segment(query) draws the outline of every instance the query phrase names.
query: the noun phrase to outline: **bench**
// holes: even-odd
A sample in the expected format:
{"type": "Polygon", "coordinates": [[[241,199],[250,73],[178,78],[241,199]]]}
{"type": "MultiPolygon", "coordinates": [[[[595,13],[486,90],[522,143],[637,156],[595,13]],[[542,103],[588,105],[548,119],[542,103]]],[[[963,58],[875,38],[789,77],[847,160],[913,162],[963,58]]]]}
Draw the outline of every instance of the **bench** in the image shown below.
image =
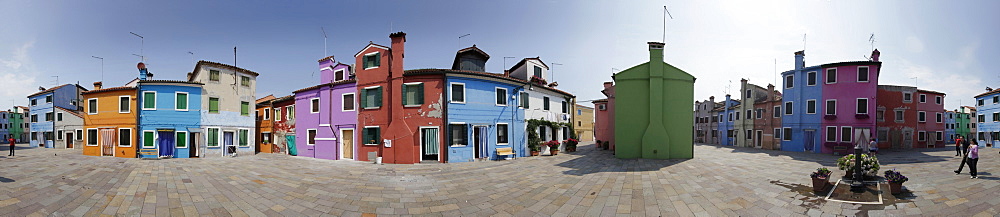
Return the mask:
{"type": "Polygon", "coordinates": [[[158,154],[158,153],[157,149],[140,149],[139,152],[140,156],[138,157],[142,157],[142,155],[157,156],[158,154]]]}
{"type": "MultiPolygon", "coordinates": [[[[501,156],[505,155],[511,157],[511,159],[516,159],[516,154],[513,150],[513,148],[508,147],[506,148],[496,148],[496,152],[498,156],[501,156]]],[[[499,161],[499,157],[498,158],[499,161]]]]}

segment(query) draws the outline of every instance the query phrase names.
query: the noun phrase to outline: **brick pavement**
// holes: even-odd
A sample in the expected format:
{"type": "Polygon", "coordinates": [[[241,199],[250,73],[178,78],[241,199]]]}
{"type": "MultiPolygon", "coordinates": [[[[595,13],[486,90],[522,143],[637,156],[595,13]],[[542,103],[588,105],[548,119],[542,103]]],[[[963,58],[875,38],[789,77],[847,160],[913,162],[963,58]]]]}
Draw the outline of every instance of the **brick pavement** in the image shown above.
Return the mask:
{"type": "Polygon", "coordinates": [[[270,154],[229,158],[148,160],[82,156],[78,150],[20,149],[17,157],[0,156],[0,216],[115,216],[371,216],[423,215],[430,216],[823,216],[859,215],[994,216],[1000,214],[1000,176],[994,174],[1000,166],[996,149],[984,149],[980,163],[981,179],[969,179],[968,175],[953,175],[958,162],[949,148],[915,151],[887,152],[881,155],[882,169],[898,169],[912,179],[903,185],[914,193],[903,198],[889,197],[884,205],[857,205],[825,201],[811,192],[809,172],[820,166],[832,167],[836,176],[845,174],[835,168],[836,156],[701,145],[695,147],[696,160],[618,160],[608,151],[598,151],[591,145],[582,145],[579,152],[503,161],[445,164],[406,165],[376,165],[364,162],[334,161],[270,154]]]}

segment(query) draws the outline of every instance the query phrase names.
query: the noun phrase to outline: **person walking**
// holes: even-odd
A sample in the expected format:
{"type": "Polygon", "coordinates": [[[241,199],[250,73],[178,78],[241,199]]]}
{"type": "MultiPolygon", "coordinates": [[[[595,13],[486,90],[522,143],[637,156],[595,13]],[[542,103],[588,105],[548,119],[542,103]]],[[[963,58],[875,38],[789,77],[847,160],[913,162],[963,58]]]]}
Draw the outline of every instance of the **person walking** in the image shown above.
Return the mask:
{"type": "Polygon", "coordinates": [[[15,152],[14,151],[16,146],[15,145],[15,138],[14,140],[13,135],[10,135],[10,138],[8,139],[9,143],[10,152],[8,156],[14,156],[15,152]]]}
{"type": "Polygon", "coordinates": [[[967,163],[968,156],[967,156],[969,145],[970,147],[970,141],[966,140],[963,139],[962,144],[962,160],[959,169],[954,171],[957,175],[961,174],[961,172],[964,168],[967,163]]]}
{"type": "Polygon", "coordinates": [[[869,149],[871,154],[873,155],[877,154],[878,150],[878,145],[875,138],[872,138],[869,144],[869,149]]]}
{"type": "Polygon", "coordinates": [[[956,141],[955,144],[956,155],[954,156],[959,156],[962,154],[961,151],[961,145],[964,138],[963,136],[959,136],[955,141],[956,141]]]}
{"type": "Polygon", "coordinates": [[[976,179],[978,178],[977,173],[977,164],[979,159],[978,148],[978,144],[976,141],[972,141],[972,145],[968,148],[967,159],[968,157],[967,163],[970,169],[971,179],[976,179]]]}

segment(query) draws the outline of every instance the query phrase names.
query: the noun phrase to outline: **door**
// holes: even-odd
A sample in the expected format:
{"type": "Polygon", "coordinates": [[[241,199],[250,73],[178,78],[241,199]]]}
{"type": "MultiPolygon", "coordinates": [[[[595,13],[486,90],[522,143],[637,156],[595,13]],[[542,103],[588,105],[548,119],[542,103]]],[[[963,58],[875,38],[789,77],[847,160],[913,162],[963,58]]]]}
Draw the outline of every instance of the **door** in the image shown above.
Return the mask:
{"type": "Polygon", "coordinates": [[[908,129],[903,131],[903,145],[902,143],[903,148],[908,148],[906,149],[912,148],[913,136],[913,131],[908,129]]]}
{"type": "Polygon", "coordinates": [[[860,145],[863,147],[867,147],[871,140],[870,141],[871,138],[870,129],[864,128],[855,128],[853,134],[853,141],[855,142],[855,146],[860,145]]]}
{"type": "Polygon", "coordinates": [[[71,133],[66,133],[65,142],[66,140],[66,145],[67,149],[73,149],[73,142],[72,142],[74,138],[73,135],[75,134],[71,133]]]}
{"type": "Polygon", "coordinates": [[[425,128],[421,130],[421,140],[422,156],[422,160],[431,160],[438,161],[439,149],[438,128],[425,128]]]}
{"type": "Polygon", "coordinates": [[[487,156],[486,151],[487,135],[487,131],[485,126],[475,126],[473,134],[474,142],[474,157],[478,159],[479,158],[483,158],[487,156]]]}
{"type": "Polygon", "coordinates": [[[224,155],[232,154],[236,152],[235,147],[236,149],[233,139],[234,141],[234,132],[228,131],[230,132],[224,132],[223,138],[223,142],[224,152],[223,150],[224,155]]]}
{"type": "Polygon", "coordinates": [[[296,156],[297,156],[297,150],[295,142],[295,136],[293,135],[288,135],[287,137],[286,135],[286,140],[288,147],[288,151],[289,155],[296,156]]]}
{"type": "Polygon", "coordinates": [[[804,150],[808,152],[811,152],[815,150],[815,130],[805,130],[804,133],[805,144],[804,145],[804,150]]]}
{"type": "Polygon", "coordinates": [[[754,140],[755,138],[755,144],[758,148],[762,147],[762,136],[763,138],[762,130],[757,130],[756,133],[754,140]]]}
{"type": "Polygon", "coordinates": [[[174,131],[158,131],[158,140],[159,138],[158,147],[159,157],[172,157],[174,152],[175,147],[174,136],[174,131]]]}
{"type": "Polygon", "coordinates": [[[341,132],[341,147],[342,153],[341,159],[353,159],[354,144],[353,146],[354,129],[342,129],[341,132]]]}
{"type": "Polygon", "coordinates": [[[100,146],[102,149],[102,154],[105,156],[114,156],[114,147],[117,140],[117,134],[116,129],[100,129],[100,139],[99,137],[100,146]]]}
{"type": "Polygon", "coordinates": [[[198,152],[200,148],[201,147],[199,143],[200,133],[194,132],[192,132],[190,137],[189,135],[189,149],[190,153],[189,158],[195,158],[199,157],[198,152]]]}

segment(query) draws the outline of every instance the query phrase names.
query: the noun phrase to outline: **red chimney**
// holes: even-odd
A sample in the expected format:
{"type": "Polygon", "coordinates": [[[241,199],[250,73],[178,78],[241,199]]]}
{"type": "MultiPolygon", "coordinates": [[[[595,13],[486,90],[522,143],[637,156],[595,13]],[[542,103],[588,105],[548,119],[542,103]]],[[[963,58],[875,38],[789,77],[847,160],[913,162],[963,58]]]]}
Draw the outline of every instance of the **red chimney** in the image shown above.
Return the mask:
{"type": "Polygon", "coordinates": [[[95,82],[93,83],[94,89],[95,90],[103,89],[102,88],[102,82],[98,81],[99,82],[95,82]]]}
{"type": "Polygon", "coordinates": [[[613,83],[611,82],[604,82],[603,85],[604,85],[604,89],[607,89],[613,86],[613,83]]]}
{"type": "Polygon", "coordinates": [[[390,77],[396,78],[398,77],[402,77],[404,60],[405,56],[405,50],[404,46],[406,39],[405,40],[406,33],[402,32],[398,32],[390,34],[391,44],[390,46],[391,50],[390,73],[390,77]]]}

